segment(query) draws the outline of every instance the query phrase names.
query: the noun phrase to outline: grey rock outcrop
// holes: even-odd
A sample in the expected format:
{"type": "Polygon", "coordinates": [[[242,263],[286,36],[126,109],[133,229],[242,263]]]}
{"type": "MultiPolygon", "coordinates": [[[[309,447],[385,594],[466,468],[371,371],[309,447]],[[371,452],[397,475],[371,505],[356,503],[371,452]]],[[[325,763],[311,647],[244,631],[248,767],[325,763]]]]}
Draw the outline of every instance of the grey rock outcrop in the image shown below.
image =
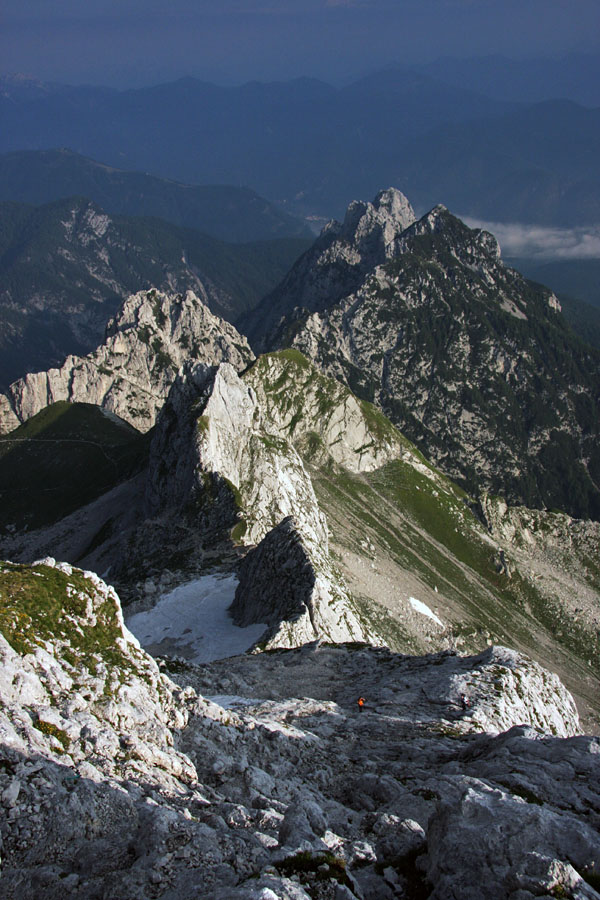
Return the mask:
{"type": "Polygon", "coordinates": [[[481,499],[481,507],[485,522],[491,534],[500,547],[506,572],[509,577],[512,571],[523,572],[545,598],[545,612],[553,616],[560,636],[567,634],[580,647],[582,656],[594,664],[600,650],[600,610],[595,562],[600,544],[600,523],[594,521],[574,519],[563,513],[529,509],[521,506],[509,506],[500,498],[485,494],[481,499]]]}
{"type": "Polygon", "coordinates": [[[31,567],[1,563],[3,623],[0,635],[0,695],[2,699],[0,734],[4,745],[25,756],[39,755],[59,759],[74,772],[78,767],[108,778],[130,766],[152,781],[164,781],[166,774],[194,781],[195,771],[189,760],[175,751],[173,731],[182,728],[188,719],[183,695],[174,688],[125,627],[118,595],[96,575],[46,557],[31,567]],[[21,595],[21,605],[15,603],[15,591],[21,595]]]}
{"type": "Polygon", "coordinates": [[[235,599],[234,618],[238,624],[269,623],[269,633],[261,642],[268,640],[270,646],[294,646],[322,637],[335,641],[376,639],[352,609],[348,595],[334,573],[329,557],[327,525],[317,501],[312,482],[295,448],[276,431],[252,388],[226,363],[213,370],[198,366],[177,382],[160,417],[151,451],[147,493],[147,511],[152,516],[184,509],[189,521],[201,523],[203,536],[231,533],[236,540],[247,545],[260,544],[242,563],[241,584],[235,599]]]}
{"type": "Polygon", "coordinates": [[[292,517],[285,519],[268,533],[257,547],[249,552],[240,564],[239,583],[230,612],[237,625],[244,626],[256,623],[265,623],[270,627],[260,640],[260,649],[285,648],[294,647],[317,640],[325,640],[335,643],[354,641],[378,643],[378,637],[357,613],[346,592],[334,575],[328,553],[326,540],[314,540],[300,530],[292,517]]]}
{"type": "Polygon", "coordinates": [[[5,395],[0,396],[0,433],[6,433],[51,403],[60,400],[90,402],[114,412],[141,431],[147,431],[152,427],[180,367],[191,360],[211,365],[226,361],[238,369],[244,368],[253,358],[247,342],[232,325],[212,314],[203,301],[191,291],[177,295],[170,295],[151,289],[131,296],[107,326],[105,342],[86,357],[69,356],[60,368],[28,375],[11,385],[5,395]]]}
{"type": "Polygon", "coordinates": [[[320,255],[318,241],[254,315],[253,326],[246,329],[256,345],[271,349],[293,346],[329,375],[348,385],[358,396],[374,401],[435,465],[474,493],[485,489],[531,507],[560,508],[581,519],[600,517],[600,495],[596,479],[600,426],[593,399],[600,390],[600,356],[573,338],[564,322],[552,292],[529,282],[502,263],[496,239],[487,232],[469,229],[440,205],[402,231],[388,245],[391,254],[385,258],[362,253],[363,239],[359,233],[342,246],[332,240],[329,255],[320,255]]]}
{"type": "Polygon", "coordinates": [[[578,734],[577,716],[567,692],[554,676],[507,648],[491,648],[474,658],[447,653],[414,658],[371,647],[320,645],[226,659],[198,667],[181,665],[169,679],[124,630],[117,596],[96,577],[49,559],[32,567],[0,565],[0,693],[2,893],[9,900],[116,898],[287,900],[403,897],[418,890],[425,896],[522,900],[542,895],[594,900],[600,856],[598,831],[600,743],[578,734]],[[355,707],[358,692],[367,699],[362,713],[355,707]]]}
{"type": "Polygon", "coordinates": [[[231,365],[224,363],[217,368],[195,367],[176,383],[161,417],[151,451],[147,496],[149,514],[191,502],[201,515],[220,514],[220,503],[214,495],[217,486],[227,486],[246,527],[238,536],[246,544],[256,544],[285,517],[295,515],[302,532],[326,544],[326,523],[318,505],[312,484],[299,456],[291,444],[273,433],[252,389],[237,374],[231,365]]]}

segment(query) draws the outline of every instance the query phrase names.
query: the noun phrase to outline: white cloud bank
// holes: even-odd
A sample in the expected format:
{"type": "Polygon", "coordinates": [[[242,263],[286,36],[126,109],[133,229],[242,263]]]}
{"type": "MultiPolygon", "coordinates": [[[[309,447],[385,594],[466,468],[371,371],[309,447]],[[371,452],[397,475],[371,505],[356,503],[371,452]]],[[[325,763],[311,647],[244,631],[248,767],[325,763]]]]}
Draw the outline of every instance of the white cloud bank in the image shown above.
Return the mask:
{"type": "Polygon", "coordinates": [[[580,228],[562,228],[516,223],[502,223],[485,221],[464,217],[464,221],[472,228],[481,228],[495,235],[500,245],[504,257],[524,257],[542,260],[591,259],[600,257],[600,225],[593,225],[580,228]]]}

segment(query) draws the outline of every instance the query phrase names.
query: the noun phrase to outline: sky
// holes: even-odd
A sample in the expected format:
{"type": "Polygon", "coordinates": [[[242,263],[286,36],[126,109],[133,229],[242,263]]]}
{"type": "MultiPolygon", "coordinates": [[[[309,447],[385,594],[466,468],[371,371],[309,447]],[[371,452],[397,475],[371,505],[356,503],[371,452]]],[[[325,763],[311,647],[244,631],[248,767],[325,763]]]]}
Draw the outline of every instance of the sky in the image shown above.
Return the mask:
{"type": "Polygon", "coordinates": [[[253,79],[272,80],[307,75],[338,83],[392,63],[429,62],[441,56],[472,57],[498,53],[511,57],[551,57],[600,49],[600,0],[169,0],[2,0],[0,7],[0,50],[3,74],[23,73],[43,80],[74,84],[91,83],[122,87],[136,87],[190,75],[223,84],[234,84],[253,79]]]}

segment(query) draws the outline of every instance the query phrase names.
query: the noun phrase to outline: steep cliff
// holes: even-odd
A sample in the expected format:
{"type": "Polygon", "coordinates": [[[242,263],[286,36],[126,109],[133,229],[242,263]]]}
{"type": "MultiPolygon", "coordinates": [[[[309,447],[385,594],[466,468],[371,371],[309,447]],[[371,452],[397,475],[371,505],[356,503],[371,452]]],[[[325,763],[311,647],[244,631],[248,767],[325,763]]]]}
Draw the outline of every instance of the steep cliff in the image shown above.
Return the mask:
{"type": "Polygon", "coordinates": [[[151,450],[147,494],[148,515],[185,515],[187,522],[197,524],[206,543],[231,533],[232,539],[246,545],[259,545],[242,563],[239,586],[233,610],[234,619],[239,625],[267,622],[270,631],[261,641],[273,646],[294,646],[319,637],[336,641],[374,638],[374,633],[359,618],[329,558],[327,524],[317,502],[311,480],[293,444],[278,434],[253,390],[227,363],[214,370],[197,367],[188,377],[177,382],[160,417],[151,450]]]}

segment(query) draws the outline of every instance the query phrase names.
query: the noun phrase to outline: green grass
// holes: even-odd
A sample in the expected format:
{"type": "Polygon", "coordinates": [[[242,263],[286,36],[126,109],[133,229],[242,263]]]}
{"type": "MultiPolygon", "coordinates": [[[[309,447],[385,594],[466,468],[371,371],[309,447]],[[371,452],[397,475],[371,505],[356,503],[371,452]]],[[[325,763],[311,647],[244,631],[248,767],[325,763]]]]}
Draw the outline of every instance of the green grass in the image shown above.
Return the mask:
{"type": "MultiPolygon", "coordinates": [[[[587,632],[566,617],[559,604],[546,597],[524,573],[514,570],[510,578],[496,571],[494,546],[486,541],[480,524],[467,504],[469,499],[461,489],[439,475],[433,481],[407,463],[395,461],[365,476],[355,476],[336,468],[313,467],[312,475],[318,499],[337,541],[353,552],[362,555],[361,541],[368,534],[383,554],[388,556],[399,566],[417,576],[432,589],[436,588],[461,610],[461,622],[452,627],[452,634],[461,636],[463,649],[473,651],[481,649],[484,631],[490,633],[494,641],[516,646],[539,659],[539,636],[545,634],[546,643],[559,644],[572,658],[583,662],[592,661],[591,674],[598,668],[598,636],[587,632]]],[[[371,623],[394,649],[409,653],[416,650],[414,643],[401,628],[392,627],[393,617],[379,616],[371,623]]],[[[375,605],[365,600],[365,610],[375,605]]]]}
{"type": "Polygon", "coordinates": [[[64,730],[61,729],[52,723],[40,719],[36,719],[33,723],[33,727],[40,731],[41,733],[55,737],[59,741],[63,748],[64,752],[68,751],[70,744],[70,739],[64,730]]]}
{"type": "Polygon", "coordinates": [[[139,470],[146,460],[150,439],[148,435],[142,435],[126,423],[106,415],[97,407],[90,404],[61,402],[50,405],[8,435],[0,438],[0,528],[13,523],[19,528],[35,528],[50,524],[96,498],[139,470]]]}
{"type": "Polygon", "coordinates": [[[33,652],[37,646],[44,646],[47,641],[64,645],[63,659],[75,667],[82,666],[95,674],[101,661],[108,667],[116,666],[130,668],[131,664],[115,642],[122,636],[117,616],[116,602],[109,598],[98,605],[97,591],[93,584],[76,569],[70,576],[57,569],[43,565],[29,566],[3,562],[0,566],[0,631],[14,650],[21,655],[33,652]],[[87,608],[92,602],[94,606],[95,624],[87,623],[83,626],[87,608]]]}

